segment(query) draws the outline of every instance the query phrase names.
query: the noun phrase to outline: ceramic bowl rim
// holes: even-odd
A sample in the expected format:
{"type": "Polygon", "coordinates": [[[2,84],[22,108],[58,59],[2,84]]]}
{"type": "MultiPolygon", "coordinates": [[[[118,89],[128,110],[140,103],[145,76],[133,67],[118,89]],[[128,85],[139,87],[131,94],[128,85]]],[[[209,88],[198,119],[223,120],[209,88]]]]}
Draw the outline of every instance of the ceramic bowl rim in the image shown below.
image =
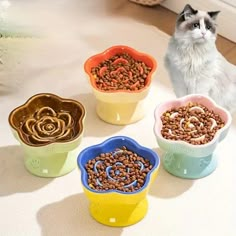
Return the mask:
{"type": "Polygon", "coordinates": [[[47,92],[43,93],[38,93],[33,95],[26,100],[23,104],[16,107],[9,113],[8,119],[8,123],[9,123],[11,128],[18,134],[18,136],[22,143],[28,146],[36,148],[44,147],[48,146],[47,147],[54,145],[63,145],[72,143],[78,139],[79,138],[80,138],[84,131],[84,121],[86,116],[86,112],[85,108],[82,103],[73,99],[68,98],[63,98],[55,94],[51,93],[45,93],[47,92]],[[79,119],[79,123],[81,127],[80,132],[72,139],[59,142],[56,141],[44,144],[32,144],[28,142],[27,143],[23,137],[21,131],[20,133],[18,128],[13,125],[13,119],[14,115],[18,110],[23,108],[26,107],[38,97],[43,97],[45,96],[50,96],[57,100],[61,102],[71,102],[77,104],[80,108],[82,112],[81,116],[79,119]]]}
{"type": "Polygon", "coordinates": [[[121,135],[123,136],[115,136],[108,138],[104,141],[100,143],[93,145],[90,146],[86,148],[80,152],[77,158],[77,164],[81,172],[81,180],[83,187],[87,189],[90,192],[98,194],[111,194],[129,195],[133,195],[141,192],[145,190],[149,184],[151,179],[151,175],[160,168],[160,158],[158,154],[149,148],[143,146],[133,139],[129,137],[125,136],[121,135]],[[124,139],[135,146],[135,148],[141,150],[141,149],[153,156],[156,161],[155,162],[152,169],[148,173],[146,176],[145,184],[139,189],[135,191],[131,192],[125,192],[118,190],[115,189],[103,191],[94,190],[88,186],[86,182],[87,178],[86,176],[87,172],[84,167],[82,163],[82,159],[84,154],[85,153],[89,150],[93,149],[97,149],[101,147],[103,147],[109,143],[119,139],[124,139]]]}
{"type": "Polygon", "coordinates": [[[153,130],[156,137],[156,138],[169,145],[176,145],[178,146],[191,148],[196,150],[199,149],[203,148],[207,148],[211,146],[219,140],[223,131],[227,130],[230,127],[232,120],[231,114],[226,109],[221,106],[217,105],[217,103],[212,99],[208,96],[200,94],[191,94],[179,98],[173,99],[163,102],[156,106],[154,113],[154,116],[155,120],[153,130]],[[194,145],[184,141],[180,140],[169,140],[164,138],[158,131],[158,122],[160,121],[159,110],[162,106],[165,106],[165,104],[171,104],[178,102],[180,103],[184,101],[187,102],[191,102],[191,98],[202,98],[209,101],[211,105],[221,111],[226,115],[227,119],[227,121],[224,127],[217,131],[213,139],[209,142],[205,144],[194,145]]]}
{"type": "Polygon", "coordinates": [[[142,92],[147,89],[150,85],[152,80],[152,77],[156,71],[158,66],[158,64],[155,58],[147,53],[142,52],[135,49],[129,46],[123,45],[116,45],[112,46],[99,53],[95,54],[91,56],[85,61],[84,66],[84,70],[89,77],[89,80],[91,85],[93,89],[101,93],[108,94],[115,94],[119,93],[128,94],[137,94],[142,92]],[[150,73],[148,74],[147,81],[148,82],[142,89],[133,91],[122,90],[106,91],[99,89],[92,80],[93,76],[89,69],[89,62],[95,59],[96,58],[103,58],[107,53],[119,49],[126,51],[132,52],[132,53],[142,57],[145,57],[152,61],[153,67],[150,73]]]}

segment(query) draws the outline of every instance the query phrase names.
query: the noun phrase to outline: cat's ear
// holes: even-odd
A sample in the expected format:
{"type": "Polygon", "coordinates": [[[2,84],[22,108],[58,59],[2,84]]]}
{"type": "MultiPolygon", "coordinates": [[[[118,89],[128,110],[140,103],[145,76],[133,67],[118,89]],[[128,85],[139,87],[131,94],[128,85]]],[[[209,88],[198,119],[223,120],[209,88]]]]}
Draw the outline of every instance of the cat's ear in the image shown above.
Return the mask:
{"type": "Polygon", "coordinates": [[[208,12],[209,16],[214,20],[216,20],[217,17],[220,12],[221,11],[210,11],[212,12],[208,12]]]}
{"type": "Polygon", "coordinates": [[[198,11],[193,9],[191,6],[192,5],[186,4],[183,10],[180,14],[179,17],[179,21],[183,21],[187,20],[193,15],[197,14],[198,11]]]}

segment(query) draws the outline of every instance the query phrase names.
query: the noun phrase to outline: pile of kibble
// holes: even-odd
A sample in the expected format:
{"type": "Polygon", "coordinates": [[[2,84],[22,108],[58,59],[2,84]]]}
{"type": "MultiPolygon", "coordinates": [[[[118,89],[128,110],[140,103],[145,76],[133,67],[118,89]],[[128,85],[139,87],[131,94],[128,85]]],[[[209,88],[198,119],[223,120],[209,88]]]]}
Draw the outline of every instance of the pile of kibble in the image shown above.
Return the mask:
{"type": "Polygon", "coordinates": [[[125,146],[115,149],[113,152],[102,153],[98,156],[88,161],[85,166],[88,176],[88,184],[90,188],[98,191],[117,190],[124,192],[133,192],[139,190],[145,183],[146,177],[148,173],[153,167],[148,159],[140,156],[136,153],[129,150],[125,146]]]}
{"type": "Polygon", "coordinates": [[[163,113],[161,117],[162,123],[163,125],[161,131],[162,136],[167,139],[174,140],[182,140],[194,145],[198,145],[205,144],[211,141],[214,137],[217,131],[222,128],[225,124],[221,117],[213,111],[209,109],[203,105],[198,103],[194,103],[190,102],[186,106],[182,106],[178,108],[173,108],[163,113]]]}
{"type": "Polygon", "coordinates": [[[144,88],[146,83],[146,79],[152,68],[148,67],[144,62],[136,60],[130,55],[126,53],[118,54],[106,60],[102,61],[98,66],[92,68],[91,71],[96,81],[96,85],[98,89],[105,91],[125,90],[130,91],[135,91],[144,88]]]}

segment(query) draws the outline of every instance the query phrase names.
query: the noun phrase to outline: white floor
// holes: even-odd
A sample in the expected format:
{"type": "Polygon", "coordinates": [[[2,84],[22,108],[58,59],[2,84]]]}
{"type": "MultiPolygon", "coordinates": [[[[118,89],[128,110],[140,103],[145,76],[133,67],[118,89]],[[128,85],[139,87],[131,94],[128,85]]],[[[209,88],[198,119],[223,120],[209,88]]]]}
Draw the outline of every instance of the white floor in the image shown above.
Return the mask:
{"type": "Polygon", "coordinates": [[[59,0],[24,1],[14,0],[9,9],[7,19],[16,31],[18,25],[30,27],[29,34],[37,32],[42,38],[0,38],[0,46],[2,61],[0,68],[0,76],[12,87],[10,91],[3,91],[0,84],[0,209],[0,235],[34,236],[41,235],[70,235],[91,236],[95,235],[108,236],[131,236],[155,235],[166,236],[220,236],[224,235],[231,236],[235,235],[234,227],[235,207],[235,153],[234,149],[236,134],[236,121],[235,117],[229,135],[217,148],[216,153],[219,157],[219,162],[216,171],[208,177],[198,180],[185,180],[170,175],[161,167],[159,175],[152,187],[148,196],[149,208],[147,215],[140,223],[124,228],[113,228],[101,225],[90,217],[88,209],[88,202],[82,190],[80,179],[80,173],[77,169],[65,176],[55,179],[45,179],[32,176],[23,167],[23,153],[17,142],[12,135],[8,123],[8,115],[11,110],[21,104],[33,94],[41,92],[51,92],[63,97],[78,99],[86,107],[87,113],[84,138],[80,146],[81,150],[90,145],[99,143],[112,136],[119,135],[125,135],[133,138],[141,144],[163,154],[158,148],[153,132],[154,110],[159,102],[165,101],[174,97],[168,77],[163,64],[163,57],[165,53],[169,37],[155,28],[155,10],[150,8],[144,8],[124,0],[101,0],[71,1],[59,0]],[[149,111],[146,117],[138,123],[126,126],[115,126],[105,123],[98,118],[95,112],[95,100],[83,69],[83,63],[88,57],[116,44],[125,44],[152,55],[158,61],[158,70],[152,83],[152,87],[149,98],[149,111]]]}

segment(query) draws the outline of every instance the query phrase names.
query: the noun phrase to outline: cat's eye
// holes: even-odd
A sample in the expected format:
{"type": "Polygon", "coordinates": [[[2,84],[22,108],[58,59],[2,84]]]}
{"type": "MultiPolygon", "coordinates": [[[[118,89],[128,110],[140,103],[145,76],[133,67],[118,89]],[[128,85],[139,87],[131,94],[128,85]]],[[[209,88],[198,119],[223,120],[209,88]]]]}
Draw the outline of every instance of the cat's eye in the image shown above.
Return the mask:
{"type": "Polygon", "coordinates": [[[191,26],[194,28],[199,28],[200,26],[200,24],[199,23],[195,23],[191,26]]]}
{"type": "Polygon", "coordinates": [[[211,26],[210,25],[206,25],[206,27],[209,31],[211,28],[211,26]]]}

